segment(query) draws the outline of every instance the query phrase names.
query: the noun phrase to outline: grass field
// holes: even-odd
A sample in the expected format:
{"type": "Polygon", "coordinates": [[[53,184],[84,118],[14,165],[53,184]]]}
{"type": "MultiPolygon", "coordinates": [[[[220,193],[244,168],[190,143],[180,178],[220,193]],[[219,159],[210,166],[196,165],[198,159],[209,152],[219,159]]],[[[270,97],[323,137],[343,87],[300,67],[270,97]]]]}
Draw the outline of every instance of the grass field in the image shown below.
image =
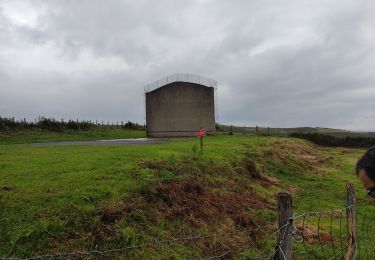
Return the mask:
{"type": "MultiPolygon", "coordinates": [[[[104,250],[136,246],[162,240],[196,236],[206,238],[151,245],[127,250],[123,255],[140,258],[186,258],[207,257],[224,254],[228,257],[239,258],[269,253],[274,247],[274,237],[270,236],[277,220],[275,193],[285,190],[293,195],[296,214],[308,211],[329,211],[345,206],[345,183],[354,182],[361,204],[357,207],[360,220],[365,213],[370,224],[375,218],[375,212],[372,205],[364,199],[364,192],[353,172],[354,164],[364,150],[339,148],[322,148],[300,139],[253,136],[225,135],[206,137],[203,157],[199,155],[198,140],[176,141],[164,144],[144,146],[91,146],[35,147],[13,145],[9,143],[57,140],[75,140],[105,138],[141,137],[145,134],[141,132],[115,132],[106,135],[102,133],[61,135],[49,134],[16,135],[10,138],[2,136],[0,140],[0,255],[21,257],[77,251],[104,250]],[[229,236],[216,234],[235,234],[229,236]]],[[[319,220],[320,227],[326,234],[333,225],[333,235],[338,236],[338,217],[333,222],[326,215],[319,220]]],[[[320,246],[313,241],[316,232],[317,218],[310,218],[308,225],[311,235],[309,247],[313,249],[320,246]]],[[[315,250],[311,253],[318,257],[322,255],[322,250],[315,250]]],[[[295,243],[296,250],[303,250],[302,244],[295,243]]],[[[329,247],[324,254],[332,254],[329,247]]]]}
{"type": "Polygon", "coordinates": [[[73,130],[65,130],[61,132],[53,132],[45,130],[25,130],[2,132],[0,130],[0,144],[13,144],[42,142],[61,141],[75,141],[90,140],[111,139],[115,139],[138,138],[145,137],[146,135],[145,131],[137,130],[132,130],[120,128],[100,127],[96,127],[86,131],[82,130],[81,131],[73,130]]]}

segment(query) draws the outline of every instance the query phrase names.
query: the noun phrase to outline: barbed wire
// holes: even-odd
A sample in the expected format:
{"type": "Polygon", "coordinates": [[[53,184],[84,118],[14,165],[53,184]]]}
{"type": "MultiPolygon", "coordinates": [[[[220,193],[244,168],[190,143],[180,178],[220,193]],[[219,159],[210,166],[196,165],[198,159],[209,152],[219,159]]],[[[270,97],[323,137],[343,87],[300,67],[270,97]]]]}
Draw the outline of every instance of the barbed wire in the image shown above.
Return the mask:
{"type": "MultiPolygon", "coordinates": [[[[13,257],[0,257],[1,260],[16,260],[23,259],[25,260],[73,258],[77,257],[81,258],[88,257],[98,258],[103,257],[109,257],[132,250],[147,247],[157,246],[163,244],[168,244],[213,238],[225,237],[243,234],[250,234],[258,232],[262,235],[262,240],[268,241],[277,237],[279,242],[276,245],[270,252],[258,255],[252,256],[245,252],[239,254],[244,254],[247,259],[273,259],[277,255],[282,259],[286,259],[286,255],[282,248],[289,235],[294,242],[301,244],[302,250],[292,250],[292,254],[297,255],[303,255],[309,259],[318,257],[325,259],[335,259],[344,257],[345,251],[348,247],[347,241],[347,237],[342,237],[347,233],[348,221],[343,222],[344,212],[353,208],[357,205],[347,205],[349,206],[338,208],[331,208],[330,210],[310,211],[295,214],[283,225],[270,232],[268,228],[258,226],[248,229],[203,236],[199,235],[193,236],[185,236],[177,238],[160,240],[155,240],[141,244],[106,250],[77,251],[62,253],[41,255],[23,258],[13,257]],[[324,223],[322,218],[328,218],[324,223]]],[[[360,222],[357,218],[358,233],[357,242],[359,260],[362,258],[368,259],[374,256],[375,252],[375,240],[373,237],[373,227],[365,214],[360,222]]],[[[219,259],[227,257],[235,252],[224,244],[222,245],[227,249],[217,255],[204,257],[200,259],[219,259]]]]}
{"type": "MultiPolygon", "coordinates": [[[[115,249],[111,249],[103,251],[96,250],[88,251],[78,251],[66,253],[53,254],[49,254],[31,257],[22,258],[12,257],[0,257],[1,260],[17,260],[21,259],[26,260],[31,260],[57,258],[73,256],[82,256],[80,257],[87,256],[106,256],[113,255],[113,253],[117,253],[133,249],[163,244],[167,244],[172,243],[184,241],[193,240],[205,239],[219,237],[235,235],[241,233],[248,233],[260,230],[260,227],[252,229],[248,229],[243,231],[227,232],[213,235],[201,236],[183,237],[172,239],[160,240],[156,240],[152,242],[131,246],[124,247],[115,249]]],[[[213,256],[217,258],[219,256],[213,256]]]]}
{"type": "Polygon", "coordinates": [[[333,250],[334,255],[336,255],[336,253],[333,237],[332,227],[333,219],[333,209],[331,209],[330,225],[330,231],[331,243],[333,250]]]}
{"type": "Polygon", "coordinates": [[[202,259],[206,260],[213,259],[219,259],[224,257],[231,253],[232,253],[232,251],[228,251],[226,252],[225,252],[219,255],[215,256],[213,256],[205,258],[199,258],[202,259]]]}

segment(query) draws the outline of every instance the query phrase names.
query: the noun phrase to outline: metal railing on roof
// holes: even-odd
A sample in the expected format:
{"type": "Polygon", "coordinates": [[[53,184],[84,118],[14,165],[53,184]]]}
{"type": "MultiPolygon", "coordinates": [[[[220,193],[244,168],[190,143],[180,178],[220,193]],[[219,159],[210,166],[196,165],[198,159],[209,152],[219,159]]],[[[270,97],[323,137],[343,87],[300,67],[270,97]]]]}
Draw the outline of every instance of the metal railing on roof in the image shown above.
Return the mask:
{"type": "Polygon", "coordinates": [[[158,88],[171,83],[176,82],[187,82],[194,83],[202,85],[209,87],[213,87],[216,88],[217,86],[217,81],[214,80],[209,78],[198,75],[185,73],[177,73],[172,75],[171,75],[158,80],[147,85],[146,85],[144,89],[145,93],[152,91],[158,88]]]}

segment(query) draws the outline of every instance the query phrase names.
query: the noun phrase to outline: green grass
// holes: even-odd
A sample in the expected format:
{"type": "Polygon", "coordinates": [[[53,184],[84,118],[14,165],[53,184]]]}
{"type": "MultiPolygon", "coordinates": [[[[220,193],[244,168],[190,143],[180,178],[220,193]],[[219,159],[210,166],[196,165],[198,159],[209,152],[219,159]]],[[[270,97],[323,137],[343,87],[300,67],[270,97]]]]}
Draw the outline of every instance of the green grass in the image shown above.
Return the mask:
{"type": "Polygon", "coordinates": [[[117,139],[138,138],[145,137],[146,135],[145,131],[139,130],[132,130],[119,128],[101,127],[96,127],[86,131],[80,130],[65,130],[62,132],[54,132],[43,130],[28,130],[10,131],[4,132],[0,131],[0,144],[10,144],[33,143],[40,142],[63,141],[77,141],[88,140],[111,139],[117,139]]]}
{"type": "MultiPolygon", "coordinates": [[[[177,141],[164,144],[141,146],[87,146],[35,147],[4,144],[11,143],[57,140],[74,140],[95,138],[123,138],[141,136],[145,134],[114,130],[110,133],[86,133],[61,135],[46,133],[41,135],[27,134],[1,140],[0,151],[0,185],[10,185],[10,190],[0,189],[0,256],[14,256],[23,257],[44,254],[82,250],[106,250],[184,236],[218,234],[223,232],[244,231],[249,226],[236,222],[236,215],[229,213],[213,218],[217,206],[222,211],[220,204],[212,208],[213,212],[202,209],[190,217],[169,212],[189,205],[179,196],[178,189],[166,194],[180,207],[170,208],[166,206],[158,188],[169,189],[180,183],[197,181],[205,189],[203,199],[212,195],[214,203],[218,198],[229,208],[231,197],[242,196],[255,192],[264,200],[265,206],[246,206],[241,216],[249,216],[252,223],[259,223],[263,229],[255,243],[247,234],[208,239],[208,245],[202,242],[180,242],[140,248],[126,253],[128,257],[149,258],[186,258],[207,257],[229,248],[233,251],[232,256],[237,258],[268,253],[274,248],[274,237],[269,237],[277,218],[274,195],[281,191],[289,191],[294,196],[294,210],[297,214],[309,211],[319,211],[330,212],[331,208],[341,208],[345,206],[345,184],[352,181],[357,188],[358,198],[362,203],[357,207],[359,220],[363,220],[365,214],[370,224],[375,218],[372,204],[365,201],[361,185],[353,173],[354,164],[363,151],[358,149],[332,148],[320,148],[303,140],[288,138],[227,135],[214,136],[205,138],[204,156],[200,158],[194,148],[198,144],[198,140],[177,141]],[[252,176],[244,164],[244,157],[255,163],[256,172],[261,174],[263,181],[252,176]],[[107,213],[120,211],[121,216],[114,221],[103,220],[107,213]]],[[[339,217],[335,217],[331,225],[329,215],[322,216],[319,226],[327,233],[332,225],[336,244],[339,230],[339,217]]],[[[316,230],[318,218],[309,216],[305,222],[316,230]]],[[[293,243],[296,250],[304,250],[301,243],[293,243]]],[[[316,249],[318,245],[311,242],[308,249],[316,249]]],[[[322,257],[322,251],[311,252],[318,257],[322,257]]],[[[332,254],[332,247],[327,247],[325,254],[332,254]]]]}

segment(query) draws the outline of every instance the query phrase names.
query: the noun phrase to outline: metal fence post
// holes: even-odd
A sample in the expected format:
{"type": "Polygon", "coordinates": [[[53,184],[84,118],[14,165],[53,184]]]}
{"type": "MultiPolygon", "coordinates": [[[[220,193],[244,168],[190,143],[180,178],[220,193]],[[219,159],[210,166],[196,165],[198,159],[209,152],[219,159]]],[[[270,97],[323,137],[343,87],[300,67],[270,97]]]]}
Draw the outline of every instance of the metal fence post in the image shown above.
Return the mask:
{"type": "Polygon", "coordinates": [[[279,215],[278,224],[278,230],[277,239],[276,252],[272,259],[276,260],[290,260],[292,256],[292,227],[293,221],[292,217],[293,213],[292,206],[292,198],[290,194],[286,193],[277,193],[278,209],[278,217],[279,215]]]}
{"type": "Polygon", "coordinates": [[[347,204],[346,211],[348,227],[348,246],[345,258],[347,260],[354,260],[356,256],[357,243],[356,226],[356,221],[355,206],[356,202],[355,197],[355,189],[353,184],[349,182],[346,186],[347,190],[347,204]]]}

